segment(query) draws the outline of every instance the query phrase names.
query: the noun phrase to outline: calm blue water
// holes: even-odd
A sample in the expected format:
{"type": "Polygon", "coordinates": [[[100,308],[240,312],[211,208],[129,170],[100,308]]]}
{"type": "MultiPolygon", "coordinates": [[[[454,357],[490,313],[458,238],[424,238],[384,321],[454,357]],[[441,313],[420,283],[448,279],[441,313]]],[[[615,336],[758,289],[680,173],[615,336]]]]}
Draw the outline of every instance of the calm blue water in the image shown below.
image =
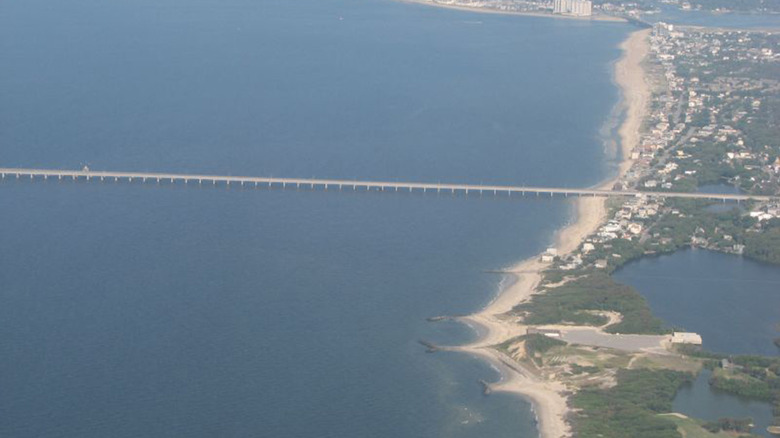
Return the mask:
{"type": "Polygon", "coordinates": [[[685,25],[732,28],[739,29],[770,29],[774,30],[780,28],[780,15],[733,13],[715,13],[703,11],[681,11],[677,5],[660,5],[661,10],[659,14],[646,14],[643,18],[650,22],[656,22],[661,21],[676,24],[685,25]]]}
{"type": "Polygon", "coordinates": [[[771,340],[780,334],[780,296],[777,292],[780,285],[780,269],[776,266],[760,263],[746,258],[703,250],[684,250],[671,255],[644,259],[630,263],[614,274],[616,280],[634,287],[646,297],[654,313],[674,327],[684,328],[701,334],[703,338],[703,346],[709,350],[723,353],[775,355],[780,353],[771,340]]]}
{"type": "MultiPolygon", "coordinates": [[[[477,379],[496,380],[497,374],[482,362],[454,354],[426,354],[417,340],[457,343],[474,336],[464,326],[424,321],[429,316],[470,312],[489,301],[501,279],[484,272],[538,252],[567,219],[570,206],[560,201],[509,201],[494,198],[201,188],[131,184],[44,183],[12,180],[0,184],[4,215],[0,215],[0,412],[0,435],[18,437],[129,437],[144,436],[429,437],[536,436],[530,405],[507,395],[483,397],[477,379]]],[[[0,9],[0,159],[4,166],[77,167],[87,162],[93,169],[190,171],[238,174],[525,183],[585,186],[600,180],[610,167],[598,133],[617,98],[609,67],[630,27],[618,24],[475,15],[381,1],[263,0],[144,0],[128,2],[30,0],[4,3],[0,9]]]]}
{"type": "Polygon", "coordinates": [[[707,421],[716,421],[722,418],[752,418],[754,426],[751,433],[761,436],[772,437],[765,429],[771,425],[773,420],[772,405],[768,403],[744,399],[730,394],[711,389],[709,382],[711,371],[703,370],[694,382],[681,388],[678,393],[673,403],[673,411],[707,421]]]}
{"type": "MultiPolygon", "coordinates": [[[[741,257],[703,250],[692,249],[665,256],[643,259],[628,264],[614,274],[616,280],[634,287],[645,296],[655,314],[662,318],[671,326],[697,332],[703,336],[703,347],[711,351],[735,354],[755,354],[777,356],[780,351],[771,341],[780,334],[780,272],[777,266],[764,264],[741,257]]],[[[682,388],[675,397],[673,410],[689,416],[709,421],[725,417],[739,418],[752,417],[755,423],[754,434],[770,436],[765,430],[772,422],[772,406],[768,403],[743,399],[730,394],[712,390],[708,383],[709,372],[703,371],[693,384],[682,388]]]]}

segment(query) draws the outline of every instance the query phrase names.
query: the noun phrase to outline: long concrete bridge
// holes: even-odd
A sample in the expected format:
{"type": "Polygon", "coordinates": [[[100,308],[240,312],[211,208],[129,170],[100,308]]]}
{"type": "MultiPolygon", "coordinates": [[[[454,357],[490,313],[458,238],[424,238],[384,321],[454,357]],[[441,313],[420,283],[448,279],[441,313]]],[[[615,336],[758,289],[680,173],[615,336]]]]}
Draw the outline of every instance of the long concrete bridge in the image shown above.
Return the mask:
{"type": "Polygon", "coordinates": [[[780,201],[780,197],[739,194],[721,194],[645,191],[620,191],[614,190],[495,185],[380,181],[364,181],[340,179],[295,178],[233,176],[198,174],[104,171],[96,171],[85,168],[81,170],[67,170],[20,168],[0,168],[0,177],[4,180],[8,179],[89,181],[98,182],[149,182],[177,184],[212,185],[275,188],[303,188],[327,190],[380,191],[393,191],[447,193],[506,195],[561,197],[578,196],[601,197],[633,197],[646,196],[656,198],[681,198],[725,201],[780,201]]]}

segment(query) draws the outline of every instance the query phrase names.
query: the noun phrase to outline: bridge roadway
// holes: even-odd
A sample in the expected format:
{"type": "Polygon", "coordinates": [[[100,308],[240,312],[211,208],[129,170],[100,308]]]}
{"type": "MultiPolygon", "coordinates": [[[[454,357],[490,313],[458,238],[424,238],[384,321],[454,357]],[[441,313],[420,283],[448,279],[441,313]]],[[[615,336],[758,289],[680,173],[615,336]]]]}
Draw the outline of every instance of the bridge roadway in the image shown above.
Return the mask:
{"type": "Polygon", "coordinates": [[[737,194],[716,194],[679,192],[623,191],[609,190],[520,186],[432,183],[346,180],[339,179],[295,178],[229,176],[192,174],[79,170],[34,169],[26,168],[0,168],[1,179],[14,178],[70,180],[129,182],[164,182],[190,184],[217,184],[275,188],[286,188],[337,189],[422,192],[478,194],[532,195],[561,196],[628,197],[646,196],[657,198],[682,198],[727,201],[742,201],[751,199],[759,201],[780,201],[780,197],[737,194]]]}

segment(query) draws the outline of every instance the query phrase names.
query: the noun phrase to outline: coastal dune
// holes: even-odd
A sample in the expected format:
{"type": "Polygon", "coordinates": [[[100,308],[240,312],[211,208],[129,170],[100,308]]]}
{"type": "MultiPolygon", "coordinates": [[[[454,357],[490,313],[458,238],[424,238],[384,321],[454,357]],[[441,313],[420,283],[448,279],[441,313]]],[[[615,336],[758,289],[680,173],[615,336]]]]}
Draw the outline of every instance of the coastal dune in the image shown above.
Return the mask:
{"type": "MultiPolygon", "coordinates": [[[[525,327],[515,321],[509,320],[506,314],[519,304],[529,299],[536,290],[548,265],[539,261],[539,256],[518,263],[507,271],[515,276],[515,281],[503,290],[485,307],[477,313],[461,318],[463,322],[477,328],[481,336],[475,342],[457,349],[487,360],[500,370],[502,377],[498,383],[491,385],[492,391],[505,391],[519,395],[532,401],[538,421],[539,433],[542,438],[555,438],[571,436],[572,432],[566,420],[569,410],[564,392],[566,388],[559,382],[539,378],[493,347],[511,338],[525,334],[525,327]]],[[[599,188],[611,188],[632,166],[631,153],[639,143],[641,126],[647,110],[651,95],[642,64],[649,50],[648,40],[649,30],[641,30],[632,33],[621,45],[622,56],[614,65],[614,80],[621,90],[621,111],[625,116],[618,132],[620,140],[620,161],[616,175],[601,184],[599,188]]],[[[594,233],[605,220],[607,211],[604,198],[577,198],[572,222],[557,233],[555,243],[559,253],[565,255],[577,249],[586,237],[594,233]]]]}

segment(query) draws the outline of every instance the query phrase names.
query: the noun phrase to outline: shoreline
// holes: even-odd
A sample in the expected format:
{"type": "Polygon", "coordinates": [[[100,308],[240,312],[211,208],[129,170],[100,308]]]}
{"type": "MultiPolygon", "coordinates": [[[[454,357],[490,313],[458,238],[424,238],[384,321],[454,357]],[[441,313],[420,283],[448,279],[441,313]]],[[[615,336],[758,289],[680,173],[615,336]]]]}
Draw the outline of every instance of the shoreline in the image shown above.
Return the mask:
{"type": "Polygon", "coordinates": [[[612,22],[625,23],[629,21],[623,18],[605,15],[594,15],[585,17],[581,16],[546,14],[542,12],[529,12],[507,11],[480,7],[442,3],[429,0],[396,0],[403,3],[420,5],[469,12],[476,13],[506,15],[521,16],[540,17],[556,19],[565,19],[587,21],[612,22]]]}
{"type": "MultiPolygon", "coordinates": [[[[525,326],[507,321],[504,315],[517,305],[529,299],[542,280],[543,272],[549,265],[540,261],[538,255],[513,265],[508,271],[514,278],[507,287],[503,289],[482,309],[459,320],[475,328],[481,335],[475,342],[452,349],[485,359],[498,369],[501,375],[500,381],[490,386],[492,390],[516,394],[531,402],[537,419],[539,435],[543,438],[557,438],[571,435],[572,431],[566,420],[570,410],[563,392],[567,389],[555,380],[542,380],[492,347],[514,337],[525,334],[525,326]]],[[[614,65],[614,81],[621,91],[621,97],[618,103],[623,120],[617,131],[619,140],[617,173],[598,184],[597,188],[610,188],[632,167],[631,152],[639,143],[641,129],[651,95],[642,63],[649,51],[648,29],[631,32],[621,44],[622,55],[614,65]]],[[[607,217],[606,198],[578,198],[574,205],[574,214],[571,222],[556,232],[555,243],[560,255],[565,255],[577,249],[586,237],[595,232],[607,217]]]]}

